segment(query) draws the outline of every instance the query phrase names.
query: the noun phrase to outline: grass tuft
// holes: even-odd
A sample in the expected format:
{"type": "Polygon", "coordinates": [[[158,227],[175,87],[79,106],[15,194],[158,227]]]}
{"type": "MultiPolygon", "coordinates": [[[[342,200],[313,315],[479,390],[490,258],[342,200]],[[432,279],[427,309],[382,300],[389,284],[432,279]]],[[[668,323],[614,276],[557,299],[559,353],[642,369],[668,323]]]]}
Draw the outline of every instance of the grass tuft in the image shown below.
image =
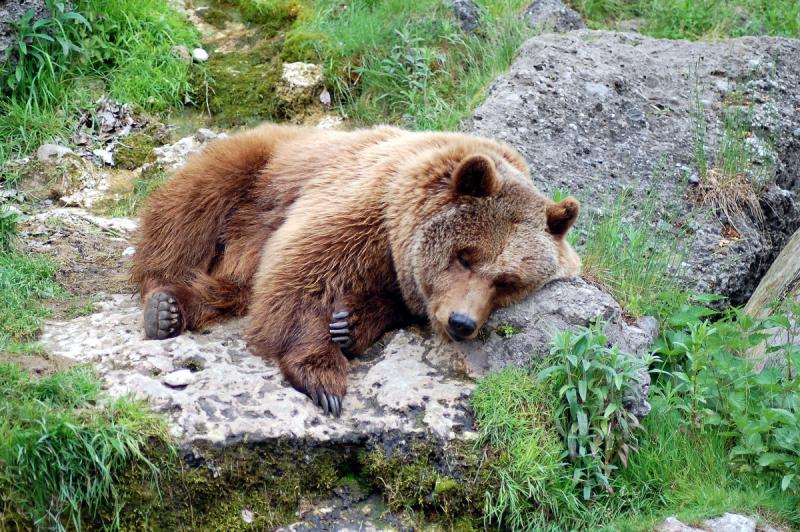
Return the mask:
{"type": "Polygon", "coordinates": [[[66,296],[65,292],[54,280],[55,273],[58,269],[58,264],[47,258],[9,252],[0,252],[0,351],[5,350],[14,343],[33,340],[40,330],[42,323],[50,314],[49,310],[41,304],[43,300],[51,298],[62,298],[66,296]]]}
{"type": "Polygon", "coordinates": [[[6,509],[12,509],[39,529],[80,530],[85,518],[94,516],[100,509],[108,505],[113,509],[107,524],[111,529],[118,526],[121,508],[117,501],[117,477],[133,463],[141,465],[151,479],[157,480],[161,472],[146,457],[145,447],[150,437],[167,442],[166,429],[162,422],[148,414],[142,404],[124,398],[108,403],[101,402],[101,386],[88,368],[79,366],[62,371],[44,379],[35,380],[14,364],[0,364],[0,488],[0,499],[6,509]]]}

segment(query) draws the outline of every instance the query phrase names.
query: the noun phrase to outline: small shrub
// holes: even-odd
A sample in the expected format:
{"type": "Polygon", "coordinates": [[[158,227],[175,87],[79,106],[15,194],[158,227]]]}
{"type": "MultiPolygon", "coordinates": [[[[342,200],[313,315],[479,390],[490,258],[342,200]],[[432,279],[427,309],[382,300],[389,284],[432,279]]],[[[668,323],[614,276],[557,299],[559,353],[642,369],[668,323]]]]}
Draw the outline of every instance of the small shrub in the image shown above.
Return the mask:
{"type": "Polygon", "coordinates": [[[554,364],[539,372],[537,383],[550,379],[556,389],[560,401],[555,411],[556,425],[567,446],[563,456],[573,462],[573,482],[582,487],[583,497],[587,501],[597,489],[613,492],[610,480],[619,463],[627,465],[629,454],[636,451],[637,432],[641,427],[636,416],[627,411],[624,406],[626,391],[639,380],[636,373],[647,367],[649,361],[622,352],[616,347],[607,347],[606,338],[599,324],[576,333],[562,330],[553,340],[551,354],[554,364]]]}

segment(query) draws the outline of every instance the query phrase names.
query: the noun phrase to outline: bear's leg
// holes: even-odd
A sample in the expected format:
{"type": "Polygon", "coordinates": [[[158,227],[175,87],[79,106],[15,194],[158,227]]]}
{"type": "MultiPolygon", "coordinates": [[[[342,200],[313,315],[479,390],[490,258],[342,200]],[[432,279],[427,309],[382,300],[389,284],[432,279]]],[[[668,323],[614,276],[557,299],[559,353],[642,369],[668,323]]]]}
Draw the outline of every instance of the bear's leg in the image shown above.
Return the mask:
{"type": "Polygon", "coordinates": [[[364,352],[387,331],[400,327],[409,323],[411,319],[404,305],[398,302],[397,298],[382,296],[355,298],[344,298],[336,303],[330,320],[329,331],[331,338],[342,350],[348,356],[360,355],[364,352]]]}
{"type": "Polygon", "coordinates": [[[227,317],[240,315],[246,310],[248,301],[247,292],[236,284],[213,278],[207,275],[198,273],[188,286],[163,281],[151,280],[144,283],[145,290],[144,305],[144,325],[146,338],[162,340],[176,336],[187,330],[196,330],[227,317]]]}

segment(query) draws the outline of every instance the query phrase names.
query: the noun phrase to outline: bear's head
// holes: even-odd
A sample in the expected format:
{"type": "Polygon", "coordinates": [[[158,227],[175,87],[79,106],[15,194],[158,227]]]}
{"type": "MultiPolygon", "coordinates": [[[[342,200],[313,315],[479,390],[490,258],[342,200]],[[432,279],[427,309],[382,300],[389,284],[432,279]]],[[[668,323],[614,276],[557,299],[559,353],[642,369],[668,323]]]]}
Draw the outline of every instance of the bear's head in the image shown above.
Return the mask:
{"type": "Polygon", "coordinates": [[[580,259],[565,238],[579,211],[579,203],[573,196],[556,203],[541,194],[532,183],[522,158],[507,147],[493,144],[498,149],[464,153],[452,152],[443,161],[428,167],[424,198],[419,195],[405,207],[418,222],[408,226],[404,256],[397,267],[403,295],[412,310],[427,315],[434,329],[455,340],[473,339],[493,310],[520,300],[554,279],[576,276],[580,269],[580,259]]]}

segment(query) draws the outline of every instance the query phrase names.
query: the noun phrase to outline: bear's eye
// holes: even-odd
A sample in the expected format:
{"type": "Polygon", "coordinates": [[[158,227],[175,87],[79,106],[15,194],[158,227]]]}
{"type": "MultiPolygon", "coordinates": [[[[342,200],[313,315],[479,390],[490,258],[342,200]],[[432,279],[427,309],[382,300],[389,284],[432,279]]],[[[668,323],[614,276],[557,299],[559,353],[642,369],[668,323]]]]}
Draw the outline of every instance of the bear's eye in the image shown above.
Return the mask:
{"type": "Polygon", "coordinates": [[[463,251],[456,254],[456,259],[461,266],[467,270],[471,269],[472,265],[469,255],[463,251]]]}
{"type": "Polygon", "coordinates": [[[497,278],[494,282],[494,286],[496,290],[503,292],[516,290],[520,283],[519,279],[515,276],[509,275],[504,275],[497,278]]]}

